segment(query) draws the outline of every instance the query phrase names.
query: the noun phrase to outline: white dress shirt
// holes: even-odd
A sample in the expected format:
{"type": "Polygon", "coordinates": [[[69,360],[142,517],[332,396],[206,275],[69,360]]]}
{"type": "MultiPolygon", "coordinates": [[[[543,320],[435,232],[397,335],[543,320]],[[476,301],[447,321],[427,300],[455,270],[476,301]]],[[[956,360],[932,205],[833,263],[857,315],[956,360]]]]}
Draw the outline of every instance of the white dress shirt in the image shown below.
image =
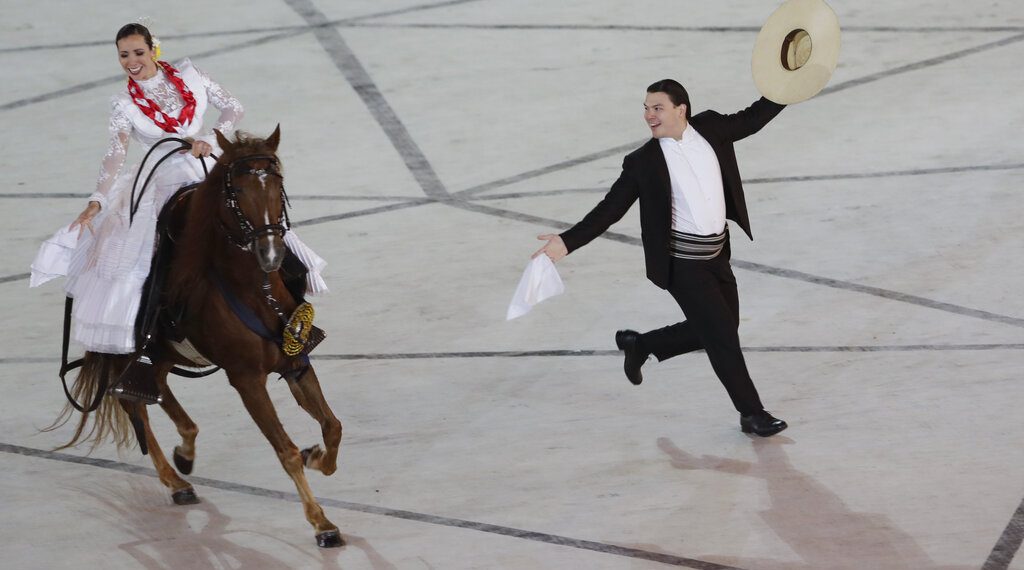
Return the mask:
{"type": "Polygon", "coordinates": [[[691,125],[687,125],[680,140],[669,137],[660,138],[659,140],[670,174],[672,201],[672,230],[699,235],[719,234],[724,231],[726,211],[720,166],[711,145],[691,125]]]}

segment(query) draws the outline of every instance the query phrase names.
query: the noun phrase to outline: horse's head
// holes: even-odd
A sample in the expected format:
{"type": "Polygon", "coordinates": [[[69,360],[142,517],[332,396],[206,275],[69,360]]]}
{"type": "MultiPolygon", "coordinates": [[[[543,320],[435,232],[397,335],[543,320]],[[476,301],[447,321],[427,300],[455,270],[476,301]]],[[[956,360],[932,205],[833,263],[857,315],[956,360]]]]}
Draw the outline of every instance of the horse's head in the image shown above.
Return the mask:
{"type": "Polygon", "coordinates": [[[268,273],[275,271],[280,267],[286,252],[283,238],[288,229],[287,198],[284,188],[281,167],[276,155],[280,137],[279,125],[267,140],[236,135],[235,142],[229,141],[220,131],[214,130],[222,152],[217,164],[224,168],[223,198],[220,210],[221,225],[227,233],[228,239],[238,247],[254,254],[262,270],[268,273]]]}

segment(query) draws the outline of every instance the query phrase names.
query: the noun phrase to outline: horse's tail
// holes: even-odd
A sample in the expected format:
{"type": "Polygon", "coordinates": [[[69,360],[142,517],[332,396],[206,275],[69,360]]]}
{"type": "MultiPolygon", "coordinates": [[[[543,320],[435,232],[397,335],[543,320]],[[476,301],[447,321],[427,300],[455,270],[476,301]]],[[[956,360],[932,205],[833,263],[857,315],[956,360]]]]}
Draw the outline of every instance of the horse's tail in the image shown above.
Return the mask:
{"type": "MultiPolygon", "coordinates": [[[[104,396],[98,408],[93,413],[81,413],[74,433],[68,442],[54,449],[65,449],[86,442],[91,442],[90,452],[106,439],[111,439],[119,449],[135,446],[136,440],[134,430],[128,415],[121,406],[117,398],[109,394],[104,396]]],[[[70,391],[75,400],[85,405],[95,401],[98,390],[105,389],[115,381],[130,362],[130,356],[86,352],[83,365],[78,374],[70,391]]],[[[66,424],[76,411],[69,401],[52,424],[42,430],[52,431],[66,424]]]]}

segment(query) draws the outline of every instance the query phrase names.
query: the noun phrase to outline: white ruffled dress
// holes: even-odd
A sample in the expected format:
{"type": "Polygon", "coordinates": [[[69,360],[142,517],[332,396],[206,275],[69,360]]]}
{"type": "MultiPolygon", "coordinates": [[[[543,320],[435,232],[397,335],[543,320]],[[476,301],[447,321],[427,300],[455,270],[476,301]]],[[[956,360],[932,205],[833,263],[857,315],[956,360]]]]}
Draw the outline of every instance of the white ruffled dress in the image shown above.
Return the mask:
{"type": "MultiPolygon", "coordinates": [[[[78,238],[78,228],[72,231],[65,225],[42,245],[32,265],[31,287],[61,276],[67,276],[65,290],[74,300],[72,338],[92,352],[122,354],[134,352],[134,325],[141,299],[142,288],[150,269],[154,245],[156,218],[165,202],[183,185],[202,180],[205,174],[199,160],[186,153],[175,154],[160,166],[147,188],[133,223],[129,225],[130,194],[139,164],[123,169],[129,138],[134,138],[148,150],[161,139],[169,136],[190,137],[210,143],[216,155],[221,152],[211,131],[202,132],[202,115],[210,104],[221,112],[215,127],[228,137],[244,114],[239,101],[186,59],[175,66],[196,100],[194,120],[173,134],[165,132],[140,110],[125,89],[113,98],[109,125],[110,143],[101,168],[96,191],[88,199],[100,203],[101,211],[93,220],[94,234],[87,230],[78,238]]],[[[137,81],[148,99],[154,100],[168,115],[178,117],[183,104],[177,89],[168,79],[164,70],[160,67],[153,78],[137,81]]],[[[308,267],[308,293],[314,295],[328,291],[321,275],[326,263],[290,230],[285,237],[286,246],[308,267]]],[[[154,163],[175,145],[167,142],[154,152],[138,180],[141,187],[154,163]]],[[[207,159],[208,167],[212,168],[213,160],[207,159]]]]}

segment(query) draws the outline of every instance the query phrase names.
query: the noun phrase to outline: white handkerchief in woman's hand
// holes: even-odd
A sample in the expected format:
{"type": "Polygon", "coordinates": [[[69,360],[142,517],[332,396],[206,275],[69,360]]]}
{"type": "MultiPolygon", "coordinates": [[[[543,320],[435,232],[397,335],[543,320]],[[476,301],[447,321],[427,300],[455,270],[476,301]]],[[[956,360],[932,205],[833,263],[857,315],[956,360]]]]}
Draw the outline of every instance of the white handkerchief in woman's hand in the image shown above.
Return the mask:
{"type": "Polygon", "coordinates": [[[42,244],[31,266],[30,287],[36,287],[50,280],[66,275],[78,240],[79,228],[71,229],[67,226],[64,226],[42,244]]]}
{"type": "Polygon", "coordinates": [[[541,254],[531,260],[523,274],[507,311],[507,321],[528,313],[534,305],[546,299],[564,292],[565,287],[551,259],[545,254],[541,254]]]}

